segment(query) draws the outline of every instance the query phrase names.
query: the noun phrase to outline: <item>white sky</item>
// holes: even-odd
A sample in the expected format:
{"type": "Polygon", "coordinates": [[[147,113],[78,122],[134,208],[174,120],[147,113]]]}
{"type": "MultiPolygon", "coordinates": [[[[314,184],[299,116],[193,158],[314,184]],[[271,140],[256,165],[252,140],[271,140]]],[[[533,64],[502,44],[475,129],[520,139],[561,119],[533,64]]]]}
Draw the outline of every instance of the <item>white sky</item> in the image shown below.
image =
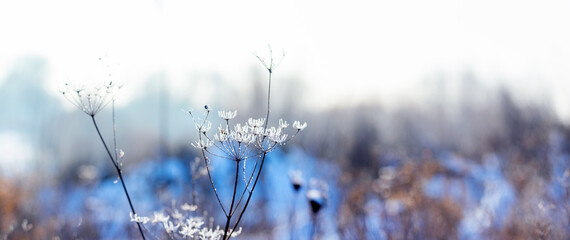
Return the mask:
{"type": "Polygon", "coordinates": [[[144,80],[151,74],[164,69],[175,86],[183,86],[190,72],[216,71],[229,79],[236,79],[236,86],[251,77],[251,68],[257,62],[250,52],[263,51],[269,42],[276,49],[286,49],[287,57],[277,72],[282,76],[295,76],[303,80],[311,93],[309,106],[320,107],[343,103],[352,103],[372,98],[389,104],[421,91],[420,82],[428,76],[441,73],[447,76],[456,76],[465,70],[472,70],[486,84],[497,86],[504,83],[531,97],[542,97],[543,92],[549,94],[555,107],[564,118],[570,119],[570,29],[570,2],[560,0],[524,1],[457,0],[349,1],[189,1],[108,0],[90,1],[64,0],[40,1],[0,1],[0,80],[18,57],[29,55],[45,56],[49,61],[49,80],[54,84],[77,79],[89,79],[96,59],[106,53],[119,63],[117,67],[131,83],[144,80]]]}

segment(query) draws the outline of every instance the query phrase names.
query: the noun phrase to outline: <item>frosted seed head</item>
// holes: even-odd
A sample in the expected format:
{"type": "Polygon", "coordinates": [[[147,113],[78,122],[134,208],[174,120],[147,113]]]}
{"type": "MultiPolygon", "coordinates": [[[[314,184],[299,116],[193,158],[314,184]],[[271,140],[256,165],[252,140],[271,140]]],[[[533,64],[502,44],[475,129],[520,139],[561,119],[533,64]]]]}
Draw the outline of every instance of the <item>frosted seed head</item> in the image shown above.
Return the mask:
{"type": "Polygon", "coordinates": [[[173,221],[169,221],[167,222],[163,222],[163,226],[164,226],[166,232],[170,234],[171,233],[177,231],[177,230],[180,226],[180,224],[175,225],[171,222],[173,221]]]}
{"type": "Polygon", "coordinates": [[[282,119],[279,119],[279,127],[283,129],[288,127],[289,125],[287,122],[282,119]]]}
{"type": "Polygon", "coordinates": [[[301,131],[305,128],[307,127],[307,123],[305,121],[302,125],[299,121],[294,121],[293,126],[295,128],[299,131],[301,131]]]}
{"type": "Polygon", "coordinates": [[[203,141],[205,140],[198,140],[193,143],[191,143],[192,146],[199,149],[205,149],[213,145],[213,142],[209,140],[203,141]]]}
{"type": "Polygon", "coordinates": [[[260,118],[256,119],[250,118],[248,120],[248,125],[251,127],[259,128],[263,127],[263,126],[265,122],[265,118],[260,118]]]}
{"type": "Polygon", "coordinates": [[[134,214],[131,212],[130,211],[130,216],[131,220],[129,221],[134,222],[145,224],[149,221],[151,220],[147,217],[141,217],[136,214],[134,214]]]}
{"type": "Polygon", "coordinates": [[[187,211],[197,211],[195,210],[199,207],[196,205],[191,205],[187,203],[186,203],[182,205],[181,208],[182,210],[187,211]]]}
{"type": "Polygon", "coordinates": [[[302,172],[298,170],[294,170],[289,172],[289,177],[292,185],[295,191],[297,191],[304,185],[304,181],[302,176],[302,172]]]}
{"type": "Polygon", "coordinates": [[[91,116],[95,116],[99,112],[110,102],[114,100],[115,94],[121,86],[117,86],[114,82],[109,82],[102,85],[95,86],[90,88],[85,88],[84,86],[77,84],[72,84],[68,83],[64,84],[64,89],[60,91],[66,99],[85,113],[91,116]]]}
{"type": "Polygon", "coordinates": [[[162,213],[156,212],[154,212],[152,221],[150,222],[153,223],[165,223],[169,220],[170,216],[166,216],[162,213]]]}
{"type": "Polygon", "coordinates": [[[202,133],[204,133],[208,132],[211,128],[212,125],[210,121],[205,121],[202,125],[198,126],[196,126],[198,130],[202,133]]]}
{"type": "Polygon", "coordinates": [[[237,115],[237,110],[233,110],[235,111],[218,111],[218,116],[223,119],[227,121],[228,120],[230,120],[236,117],[237,115]]]}

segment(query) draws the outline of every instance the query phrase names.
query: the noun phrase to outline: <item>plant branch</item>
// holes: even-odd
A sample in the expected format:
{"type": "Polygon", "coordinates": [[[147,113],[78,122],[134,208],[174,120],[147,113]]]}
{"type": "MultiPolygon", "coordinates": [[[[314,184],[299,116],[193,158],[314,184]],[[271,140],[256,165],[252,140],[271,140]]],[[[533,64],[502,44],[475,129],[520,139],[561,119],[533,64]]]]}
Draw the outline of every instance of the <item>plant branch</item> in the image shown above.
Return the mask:
{"type": "Polygon", "coordinates": [[[229,235],[225,238],[223,239],[225,240],[229,239],[237,227],[243,216],[248,206],[250,201],[253,194],[253,192],[259,179],[266,155],[268,153],[264,152],[263,157],[262,156],[260,167],[255,180],[253,184],[251,192],[250,192],[246,201],[244,207],[240,213],[240,214],[229,235]]]}
{"type": "Polygon", "coordinates": [[[118,154],[117,144],[116,137],[116,129],[115,112],[115,101],[113,97],[112,104],[112,115],[113,139],[115,156],[115,160],[116,160],[119,167],[121,167],[119,163],[117,162],[119,161],[118,154]]]}
{"type": "MultiPolygon", "coordinates": [[[[204,161],[208,175],[212,188],[214,191],[216,198],[226,217],[228,216],[228,214],[225,209],[220,199],[215,186],[213,180],[211,176],[211,173],[208,162],[208,158],[206,156],[206,150],[207,149],[203,148],[201,150],[204,161]]],[[[190,110],[189,113],[191,115],[196,126],[198,126],[199,141],[202,141],[202,137],[201,130],[206,122],[210,112],[206,107],[207,111],[207,112],[205,117],[201,124],[197,124],[197,123],[192,114],[190,110]]]]}
{"type": "Polygon", "coordinates": [[[232,211],[234,206],[237,189],[238,178],[239,174],[239,161],[236,161],[236,174],[234,185],[232,200],[229,211],[230,213],[227,217],[227,219],[225,227],[223,239],[226,239],[226,237],[228,234],[229,227],[231,219],[233,215],[232,211]]]}
{"type": "Polygon", "coordinates": [[[270,112],[270,104],[271,88],[272,72],[271,68],[268,68],[269,74],[269,78],[268,83],[269,81],[268,89],[267,106],[267,111],[266,116],[264,129],[266,130],[268,125],[270,112]]]}
{"type": "MultiPolygon", "coordinates": [[[[113,164],[117,172],[121,182],[124,191],[128,201],[130,207],[133,214],[136,214],[135,210],[128,192],[125,184],[124,181],[121,170],[113,156],[110,151],[104,139],[103,138],[96,121],[94,115],[91,115],[92,120],[96,130],[107,152],[109,157],[113,164]]],[[[142,239],[145,240],[145,236],[142,229],[141,224],[137,221],[137,225],[141,235],[142,239]]]]}
{"type": "MultiPolygon", "coordinates": [[[[250,176],[249,176],[245,186],[236,205],[236,210],[235,208],[234,211],[234,212],[238,209],[237,208],[241,203],[241,201],[242,201],[246,191],[249,189],[249,185],[250,185],[255,175],[255,173],[257,169],[257,167],[260,161],[260,157],[259,155],[255,163],[252,171],[250,176]]],[[[235,213],[230,213],[233,215],[235,213]]],[[[244,174],[245,176],[245,171],[244,174]]]]}
{"type": "MultiPolygon", "coordinates": [[[[268,151],[264,151],[261,159],[261,163],[251,190],[246,201],[242,210],[232,230],[228,236],[223,238],[225,240],[229,239],[237,227],[243,216],[248,206],[252,196],[257,183],[261,174],[262,169],[267,152],[268,151]]],[[[272,78],[273,62],[273,56],[271,56],[271,61],[269,67],[267,65],[266,67],[269,73],[268,80],[268,85],[267,106],[267,110],[264,129],[266,130],[268,125],[270,112],[271,82],[272,78]]],[[[261,142],[261,148],[263,151],[263,143],[266,137],[264,136],[261,142]]],[[[241,197],[240,200],[241,203],[241,197]]],[[[270,50],[271,52],[271,47],[270,50]]]]}

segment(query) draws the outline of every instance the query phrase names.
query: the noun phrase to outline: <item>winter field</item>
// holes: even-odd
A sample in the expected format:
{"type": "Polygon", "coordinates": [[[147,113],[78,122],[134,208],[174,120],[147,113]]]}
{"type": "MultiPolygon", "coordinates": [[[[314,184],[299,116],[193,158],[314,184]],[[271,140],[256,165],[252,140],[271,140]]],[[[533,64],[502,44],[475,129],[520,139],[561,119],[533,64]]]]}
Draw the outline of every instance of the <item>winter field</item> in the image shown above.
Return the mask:
{"type": "MultiPolygon", "coordinates": [[[[241,239],[564,239],[569,237],[570,183],[570,128],[555,118],[547,105],[517,104],[508,90],[478,92],[477,80],[466,74],[463,98],[451,104],[435,92],[429,106],[409,106],[388,110],[379,105],[368,104],[317,112],[292,108],[275,100],[296,94],[272,88],[274,107],[270,114],[291,120],[278,121],[276,116],[268,118],[277,128],[266,127],[255,119],[265,119],[267,90],[250,99],[231,101],[220,95],[220,104],[204,106],[198,104],[195,110],[180,110],[184,103],[165,99],[168,94],[155,86],[156,79],[149,80],[145,94],[124,106],[113,108],[113,96],[122,90],[111,84],[94,93],[84,89],[63,87],[65,94],[53,96],[40,87],[43,62],[37,59],[28,59],[10,72],[0,89],[3,114],[0,140],[2,152],[0,204],[2,237],[6,239],[128,239],[141,237],[136,223],[140,223],[146,238],[221,239],[236,186],[238,190],[233,205],[242,209],[248,196],[253,195],[239,225],[241,239]],[[138,216],[133,215],[116,171],[115,162],[119,168],[138,216]],[[214,109],[225,102],[242,107],[237,112],[214,109]],[[93,125],[92,113],[111,153],[107,153],[93,125]],[[487,98],[474,101],[469,95],[486,94],[487,98]],[[65,105],[79,104],[79,109],[64,110],[65,105]],[[69,102],[57,100],[75,92],[69,102]],[[258,181],[256,173],[265,162],[258,181]],[[252,189],[253,181],[257,182],[254,193],[252,189]],[[245,195],[238,206],[239,195],[245,195]]],[[[252,82],[252,88],[263,89],[268,82],[252,82]]]]}
{"type": "Polygon", "coordinates": [[[27,3],[0,3],[0,30],[6,38],[0,41],[0,240],[9,239],[333,239],[570,239],[570,70],[570,36],[565,30],[570,5],[556,1],[537,3],[522,1],[465,1],[460,4],[439,0],[427,5],[420,0],[398,3],[357,1],[353,4],[328,3],[224,2],[224,8],[215,4],[173,0],[165,1],[78,3],[59,1],[49,4],[34,2],[38,8],[30,9],[27,3]]]}

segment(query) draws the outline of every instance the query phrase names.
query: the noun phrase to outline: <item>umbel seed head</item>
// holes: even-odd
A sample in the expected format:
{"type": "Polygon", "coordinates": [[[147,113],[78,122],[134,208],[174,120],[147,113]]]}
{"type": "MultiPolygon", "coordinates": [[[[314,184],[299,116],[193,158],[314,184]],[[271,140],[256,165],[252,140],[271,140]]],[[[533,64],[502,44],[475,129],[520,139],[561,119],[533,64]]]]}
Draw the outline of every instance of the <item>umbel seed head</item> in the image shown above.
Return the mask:
{"type": "Polygon", "coordinates": [[[309,189],[306,194],[307,199],[311,208],[313,214],[317,214],[326,204],[327,199],[328,185],[323,181],[315,179],[311,179],[309,189]]]}
{"type": "Polygon", "coordinates": [[[295,191],[297,191],[301,188],[301,184],[298,183],[294,183],[292,184],[295,191]]]}
{"type": "Polygon", "coordinates": [[[291,171],[289,172],[289,176],[292,186],[296,193],[297,192],[298,192],[302,186],[303,186],[304,182],[302,175],[302,172],[298,170],[294,170],[296,171],[291,171]]]}
{"type": "Polygon", "coordinates": [[[317,214],[322,208],[325,204],[326,197],[325,199],[325,197],[321,191],[316,189],[312,189],[308,191],[307,192],[307,198],[311,207],[312,212],[313,214],[317,214]]]}
{"type": "Polygon", "coordinates": [[[312,212],[315,214],[319,212],[322,207],[322,204],[319,202],[315,200],[311,200],[309,201],[311,208],[312,212]]]}
{"type": "Polygon", "coordinates": [[[106,105],[112,101],[114,101],[116,92],[123,86],[121,85],[116,85],[113,81],[109,81],[102,84],[96,85],[89,88],[80,85],[67,83],[64,85],[64,89],[61,92],[65,98],[82,111],[90,116],[94,116],[102,110],[106,105]]]}

